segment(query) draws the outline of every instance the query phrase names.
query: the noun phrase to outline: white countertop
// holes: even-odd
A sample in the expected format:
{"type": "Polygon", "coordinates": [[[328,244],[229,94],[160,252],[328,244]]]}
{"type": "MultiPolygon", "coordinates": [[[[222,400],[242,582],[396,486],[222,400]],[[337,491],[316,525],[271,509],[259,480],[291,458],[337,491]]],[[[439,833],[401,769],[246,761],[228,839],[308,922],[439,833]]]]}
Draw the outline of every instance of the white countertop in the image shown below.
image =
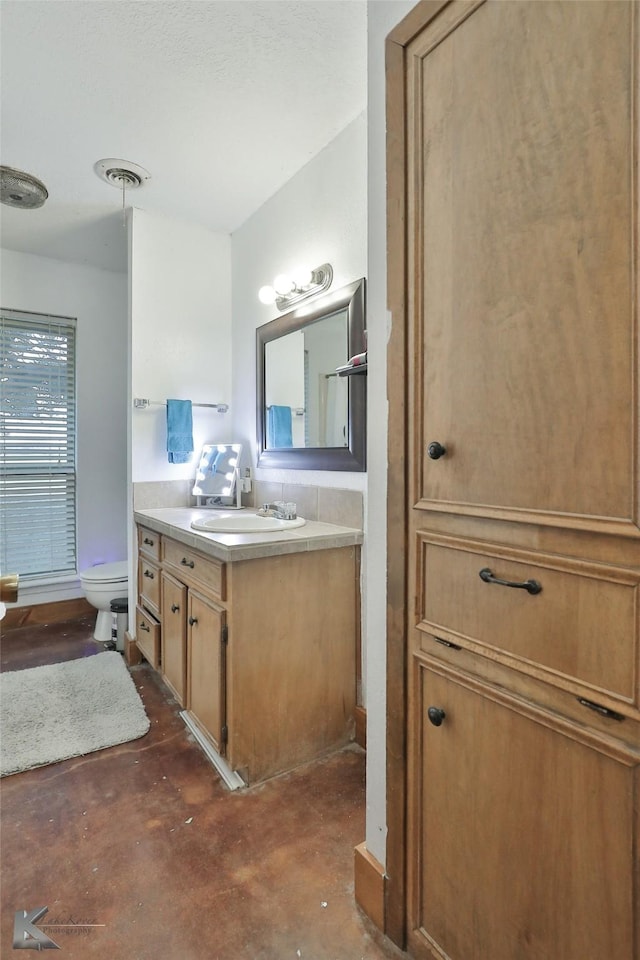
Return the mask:
{"type": "MultiPolygon", "coordinates": [[[[268,533],[264,532],[235,534],[197,531],[191,528],[192,520],[212,517],[216,511],[203,508],[180,508],[168,507],[135,511],[133,520],[160,534],[164,534],[190,547],[221,561],[230,562],[293,553],[335,548],[361,544],[363,540],[363,532],[355,528],[309,520],[301,527],[268,533]]],[[[244,508],[242,514],[256,514],[256,509],[244,508]]]]}

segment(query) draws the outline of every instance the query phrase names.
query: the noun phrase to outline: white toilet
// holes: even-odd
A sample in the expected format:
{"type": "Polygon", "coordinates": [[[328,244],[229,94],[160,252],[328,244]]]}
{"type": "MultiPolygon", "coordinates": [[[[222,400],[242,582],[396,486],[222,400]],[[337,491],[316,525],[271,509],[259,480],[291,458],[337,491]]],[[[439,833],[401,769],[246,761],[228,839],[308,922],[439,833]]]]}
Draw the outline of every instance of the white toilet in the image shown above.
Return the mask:
{"type": "Polygon", "coordinates": [[[111,641],[112,617],[110,607],[111,602],[115,599],[127,596],[128,590],[128,561],[118,561],[110,563],[101,564],[88,568],[80,573],[80,582],[86,598],[98,611],[94,633],[94,639],[104,643],[111,641]]]}

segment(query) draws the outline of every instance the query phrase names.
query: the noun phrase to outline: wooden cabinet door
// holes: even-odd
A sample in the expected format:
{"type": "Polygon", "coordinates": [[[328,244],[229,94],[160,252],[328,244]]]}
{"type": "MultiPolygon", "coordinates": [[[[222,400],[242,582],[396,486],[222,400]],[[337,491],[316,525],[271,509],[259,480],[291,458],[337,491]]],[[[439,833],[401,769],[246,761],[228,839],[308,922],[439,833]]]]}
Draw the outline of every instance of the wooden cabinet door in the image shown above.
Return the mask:
{"type": "Polygon", "coordinates": [[[634,214],[634,4],[623,2],[471,2],[453,0],[409,46],[409,144],[410,276],[417,276],[412,303],[416,375],[413,382],[415,501],[420,509],[533,521],[545,524],[638,532],[637,379],[635,375],[634,214]]]}
{"type": "Polygon", "coordinates": [[[225,610],[194,591],[190,591],[188,602],[188,671],[189,675],[187,708],[221,755],[225,753],[226,736],[225,717],[226,710],[225,695],[225,641],[223,630],[225,623],[225,610]]]}
{"type": "Polygon", "coordinates": [[[186,628],[187,606],[187,588],[169,574],[162,572],[162,655],[161,660],[163,678],[172,691],[179,703],[184,706],[186,697],[186,628]]]}
{"type": "Polygon", "coordinates": [[[634,852],[637,848],[638,756],[599,742],[569,725],[555,724],[550,715],[456,678],[439,675],[423,665],[416,667],[420,717],[416,763],[420,773],[416,819],[420,869],[415,891],[415,927],[411,943],[420,953],[459,960],[601,960],[606,957],[633,960],[634,916],[631,894],[636,868],[634,852]],[[428,708],[443,710],[444,718],[438,727],[429,721],[428,708]]]}

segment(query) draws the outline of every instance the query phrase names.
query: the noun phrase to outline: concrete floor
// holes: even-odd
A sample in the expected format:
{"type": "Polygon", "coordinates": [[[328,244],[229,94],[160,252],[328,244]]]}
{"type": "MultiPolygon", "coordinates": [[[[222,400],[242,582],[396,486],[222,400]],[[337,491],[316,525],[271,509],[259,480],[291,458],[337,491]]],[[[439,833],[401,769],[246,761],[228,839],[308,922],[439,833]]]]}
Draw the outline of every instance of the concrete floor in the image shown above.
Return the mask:
{"type": "MultiPolygon", "coordinates": [[[[405,957],[360,913],[353,898],[353,848],[364,839],[364,752],[355,746],[260,785],[230,794],[180,720],[178,706],[155,673],[144,663],[131,671],[151,722],[151,731],[140,740],[2,779],[0,785],[2,866],[0,956],[12,956],[14,912],[48,906],[48,913],[37,925],[52,937],[69,960],[337,960],[380,960],[405,957]],[[44,928],[46,922],[69,925],[44,928]]],[[[91,617],[63,623],[21,627],[3,632],[0,662],[2,670],[14,670],[91,655],[104,649],[91,639],[91,617]]]]}

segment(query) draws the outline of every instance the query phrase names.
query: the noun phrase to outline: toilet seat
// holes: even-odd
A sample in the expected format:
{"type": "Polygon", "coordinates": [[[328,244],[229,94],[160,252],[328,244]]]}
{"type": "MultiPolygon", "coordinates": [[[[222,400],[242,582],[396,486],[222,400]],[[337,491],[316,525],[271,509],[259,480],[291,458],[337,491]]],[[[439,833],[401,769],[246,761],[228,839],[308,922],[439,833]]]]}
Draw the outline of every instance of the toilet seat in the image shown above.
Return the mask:
{"type": "Polygon", "coordinates": [[[128,561],[117,561],[109,563],[100,564],[85,570],[80,573],[80,579],[90,583],[106,583],[122,581],[128,578],[128,561]]]}

